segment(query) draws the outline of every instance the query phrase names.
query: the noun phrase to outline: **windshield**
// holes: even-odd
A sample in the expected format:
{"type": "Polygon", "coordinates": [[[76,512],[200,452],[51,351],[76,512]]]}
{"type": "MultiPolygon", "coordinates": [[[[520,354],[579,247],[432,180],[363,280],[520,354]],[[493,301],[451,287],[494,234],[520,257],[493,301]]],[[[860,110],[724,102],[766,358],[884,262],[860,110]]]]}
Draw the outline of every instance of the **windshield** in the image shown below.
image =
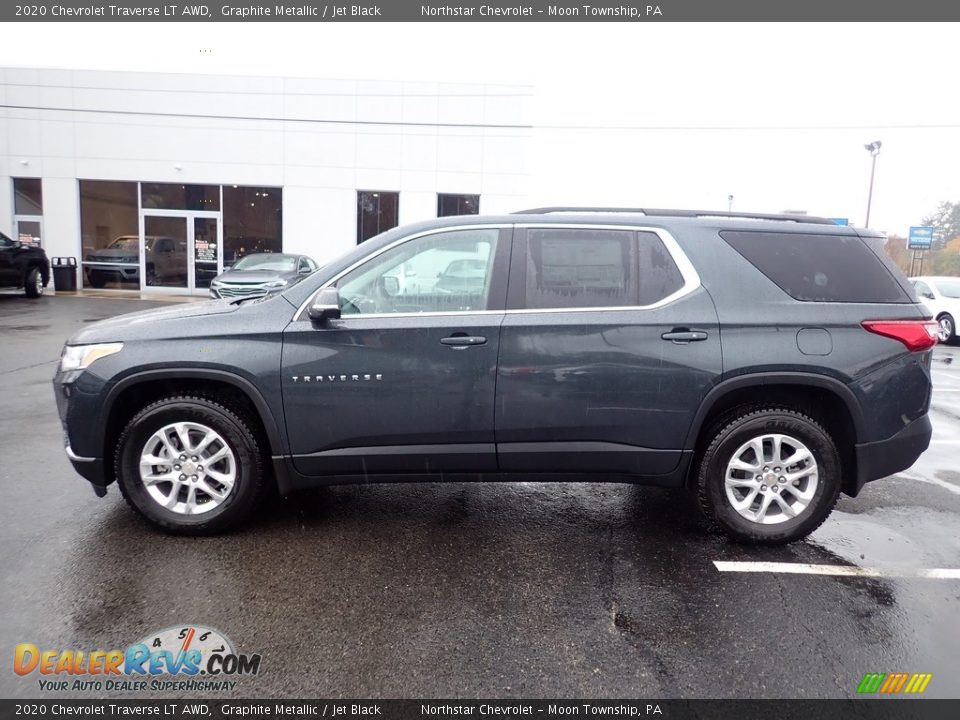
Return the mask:
{"type": "Polygon", "coordinates": [[[940,293],[942,295],[949,298],[960,298],[960,278],[947,280],[939,280],[936,282],[936,286],[940,293]]]}
{"type": "Polygon", "coordinates": [[[139,238],[135,237],[128,237],[127,236],[118,238],[108,247],[117,249],[136,248],[138,244],[139,238]]]}
{"type": "Polygon", "coordinates": [[[280,254],[266,253],[264,254],[256,254],[245,256],[233,265],[232,270],[270,270],[283,272],[292,271],[296,268],[297,256],[280,254]]]}

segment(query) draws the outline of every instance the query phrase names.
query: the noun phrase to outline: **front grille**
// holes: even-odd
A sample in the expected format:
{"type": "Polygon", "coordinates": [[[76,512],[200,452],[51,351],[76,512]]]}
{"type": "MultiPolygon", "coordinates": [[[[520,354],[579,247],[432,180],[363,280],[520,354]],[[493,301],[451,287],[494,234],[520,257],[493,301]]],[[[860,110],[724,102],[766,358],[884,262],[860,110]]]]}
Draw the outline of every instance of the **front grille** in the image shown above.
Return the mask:
{"type": "Polygon", "coordinates": [[[233,297],[250,297],[266,294],[266,289],[261,285],[251,285],[247,284],[241,285],[229,285],[223,284],[215,288],[219,295],[224,298],[233,297]]]}

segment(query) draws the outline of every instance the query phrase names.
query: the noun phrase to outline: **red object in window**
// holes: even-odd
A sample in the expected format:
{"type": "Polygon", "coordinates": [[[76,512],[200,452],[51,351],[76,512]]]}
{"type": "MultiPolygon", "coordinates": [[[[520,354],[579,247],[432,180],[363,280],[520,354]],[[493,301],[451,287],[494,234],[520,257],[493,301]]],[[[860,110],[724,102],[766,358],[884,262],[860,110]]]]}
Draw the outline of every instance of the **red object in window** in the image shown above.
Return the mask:
{"type": "Polygon", "coordinates": [[[864,328],[870,332],[897,340],[904,344],[912,352],[923,351],[935,346],[938,341],[937,334],[940,326],[933,320],[869,320],[861,323],[864,328]]]}

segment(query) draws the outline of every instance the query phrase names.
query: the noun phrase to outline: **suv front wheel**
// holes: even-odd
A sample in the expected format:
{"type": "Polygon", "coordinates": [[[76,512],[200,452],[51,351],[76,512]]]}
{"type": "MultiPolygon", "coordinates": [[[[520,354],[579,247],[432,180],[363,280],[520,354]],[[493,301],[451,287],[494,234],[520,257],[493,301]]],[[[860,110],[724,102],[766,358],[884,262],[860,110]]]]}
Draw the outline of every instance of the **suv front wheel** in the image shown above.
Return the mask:
{"type": "Polygon", "coordinates": [[[242,522],[256,507],[264,494],[265,484],[261,450],[249,422],[240,411],[203,397],[173,396],[151,403],[131,419],[119,438],[115,460],[115,470],[120,490],[129,504],[150,522],[168,531],[181,534],[200,535],[222,532],[242,522]]]}
{"type": "Polygon", "coordinates": [[[743,410],[715,426],[711,431],[710,442],[700,459],[697,477],[697,487],[700,506],[708,521],[739,542],[776,545],[804,538],[823,523],[832,510],[840,492],[841,466],[835,443],[823,427],[806,415],[786,408],[764,407],[743,410]]]}
{"type": "Polygon", "coordinates": [[[44,283],[41,271],[36,266],[28,270],[25,277],[24,286],[24,291],[27,298],[35,299],[41,297],[44,291],[44,283]]]}

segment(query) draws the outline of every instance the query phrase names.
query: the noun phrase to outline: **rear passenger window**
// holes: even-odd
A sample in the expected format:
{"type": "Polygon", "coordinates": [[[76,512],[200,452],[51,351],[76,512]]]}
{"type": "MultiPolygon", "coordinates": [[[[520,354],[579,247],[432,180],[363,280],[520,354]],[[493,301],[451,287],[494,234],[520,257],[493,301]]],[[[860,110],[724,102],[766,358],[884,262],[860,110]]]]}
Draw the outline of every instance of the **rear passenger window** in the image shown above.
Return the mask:
{"type": "Polygon", "coordinates": [[[659,236],[651,232],[638,232],[639,250],[639,305],[644,306],[654,304],[680,290],[684,284],[684,279],[679,269],[659,236]]]}
{"type": "Polygon", "coordinates": [[[911,299],[875,252],[858,237],[834,235],[732,231],[721,231],[720,236],[754,266],[793,298],[803,301],[866,303],[909,303],[911,299]]]}
{"type": "Polygon", "coordinates": [[[597,229],[542,228],[528,230],[526,266],[525,307],[530,309],[645,306],[654,304],[680,290],[684,284],[684,278],[659,236],[655,233],[597,229]]]}
{"type": "Polygon", "coordinates": [[[525,307],[535,309],[632,306],[637,304],[636,245],[631,231],[575,229],[533,229],[528,232],[526,267],[525,307]]]}

